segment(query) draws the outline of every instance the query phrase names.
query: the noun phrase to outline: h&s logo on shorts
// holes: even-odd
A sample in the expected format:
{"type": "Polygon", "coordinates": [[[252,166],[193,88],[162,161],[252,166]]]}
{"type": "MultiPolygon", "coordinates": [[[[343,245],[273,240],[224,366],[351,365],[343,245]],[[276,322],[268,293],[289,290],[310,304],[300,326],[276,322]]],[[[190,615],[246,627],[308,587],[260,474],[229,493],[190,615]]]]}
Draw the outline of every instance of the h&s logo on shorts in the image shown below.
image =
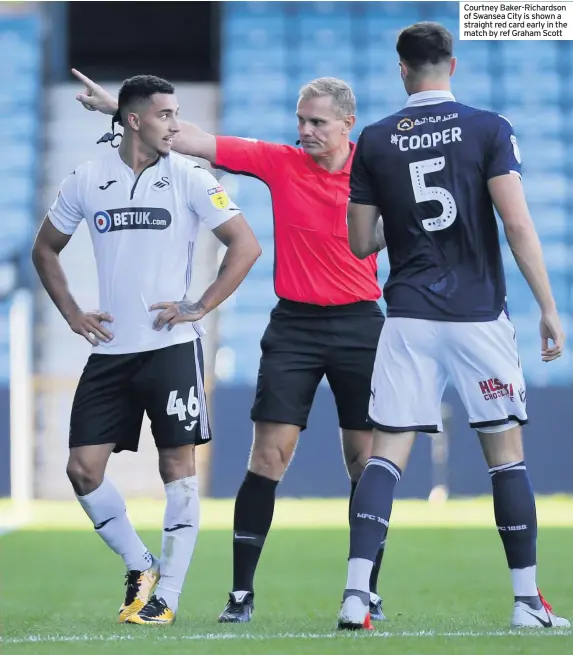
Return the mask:
{"type": "Polygon", "coordinates": [[[94,224],[97,231],[103,233],[129,229],[140,229],[163,230],[167,228],[171,224],[172,220],[171,214],[165,208],[146,208],[148,207],[136,208],[122,208],[105,210],[99,211],[94,214],[94,224]]]}
{"type": "Polygon", "coordinates": [[[514,402],[514,389],[512,383],[506,384],[502,383],[498,378],[491,378],[490,379],[478,382],[485,401],[497,399],[504,397],[509,397],[510,401],[514,402]]]}

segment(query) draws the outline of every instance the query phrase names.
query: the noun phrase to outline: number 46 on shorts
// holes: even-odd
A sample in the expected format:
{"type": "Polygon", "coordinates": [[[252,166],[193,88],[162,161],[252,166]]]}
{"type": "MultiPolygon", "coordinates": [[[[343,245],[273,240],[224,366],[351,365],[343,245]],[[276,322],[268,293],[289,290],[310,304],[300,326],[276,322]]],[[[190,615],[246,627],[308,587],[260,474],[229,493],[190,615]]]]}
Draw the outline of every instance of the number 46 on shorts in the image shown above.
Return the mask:
{"type": "Polygon", "coordinates": [[[168,416],[174,415],[178,416],[179,421],[185,421],[187,418],[187,412],[192,421],[191,425],[186,427],[187,430],[191,430],[195,425],[200,412],[199,400],[197,396],[195,396],[195,388],[193,385],[189,391],[187,402],[186,406],[182,398],[178,397],[178,390],[172,390],[169,394],[166,410],[168,416]]]}

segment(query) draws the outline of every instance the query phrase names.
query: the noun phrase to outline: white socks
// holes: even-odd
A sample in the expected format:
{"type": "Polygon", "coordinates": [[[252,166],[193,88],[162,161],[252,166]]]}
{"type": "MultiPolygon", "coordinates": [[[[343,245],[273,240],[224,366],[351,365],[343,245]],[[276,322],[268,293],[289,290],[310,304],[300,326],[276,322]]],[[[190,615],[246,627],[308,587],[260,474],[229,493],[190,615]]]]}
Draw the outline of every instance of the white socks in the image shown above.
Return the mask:
{"type": "MultiPolygon", "coordinates": [[[[197,476],[191,476],[174,481],[164,485],[167,499],[164,519],[161,560],[161,576],[155,594],[158,598],[162,598],[173,612],[177,612],[179,598],[194,549],[199,529],[200,508],[197,476]]],[[[122,557],[128,570],[146,571],[152,564],[152,557],[133,527],[127,515],[125,503],[119,492],[108,479],[104,478],[102,484],[94,491],[84,496],[77,496],[79,502],[92,521],[97,532],[111,549],[122,557]]]]}
{"type": "Polygon", "coordinates": [[[156,598],[162,598],[173,612],[177,611],[179,599],[188,568],[190,564],[199,529],[200,508],[197,476],[191,476],[165,484],[165,489],[167,500],[164,519],[164,528],[162,542],[161,565],[161,577],[155,592],[156,598]]]}
{"type": "Polygon", "coordinates": [[[102,484],[92,492],[84,496],[77,496],[79,502],[92,521],[97,532],[109,547],[116,553],[122,557],[128,570],[145,571],[152,565],[152,557],[148,550],[140,539],[127,516],[125,503],[119,492],[108,479],[104,478],[102,484]]]}
{"type": "Polygon", "coordinates": [[[510,569],[513,588],[514,596],[525,597],[537,597],[538,593],[536,579],[536,565],[522,569],[510,569]]]}
{"type": "Polygon", "coordinates": [[[360,558],[351,558],[348,563],[348,574],[347,578],[346,589],[352,589],[370,593],[370,576],[372,571],[373,565],[372,561],[360,558]]]}

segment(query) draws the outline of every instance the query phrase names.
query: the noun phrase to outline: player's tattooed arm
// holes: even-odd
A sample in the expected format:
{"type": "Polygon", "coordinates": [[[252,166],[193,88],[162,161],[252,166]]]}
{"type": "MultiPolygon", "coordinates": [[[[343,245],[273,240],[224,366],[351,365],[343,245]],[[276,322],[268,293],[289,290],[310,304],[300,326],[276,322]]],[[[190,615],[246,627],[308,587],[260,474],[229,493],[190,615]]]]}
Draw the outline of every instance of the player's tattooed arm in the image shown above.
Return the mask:
{"type": "Polygon", "coordinates": [[[203,305],[201,301],[194,302],[186,299],[185,300],[179,301],[175,303],[177,311],[177,315],[184,317],[187,317],[188,320],[199,320],[194,317],[198,316],[202,317],[205,311],[205,307],[203,305]]]}
{"type": "Polygon", "coordinates": [[[150,307],[150,311],[162,310],[155,318],[153,324],[153,329],[160,330],[167,325],[170,331],[177,323],[186,322],[195,322],[200,320],[205,316],[208,311],[201,300],[194,302],[188,299],[184,299],[180,301],[164,302],[156,303],[150,307]]]}

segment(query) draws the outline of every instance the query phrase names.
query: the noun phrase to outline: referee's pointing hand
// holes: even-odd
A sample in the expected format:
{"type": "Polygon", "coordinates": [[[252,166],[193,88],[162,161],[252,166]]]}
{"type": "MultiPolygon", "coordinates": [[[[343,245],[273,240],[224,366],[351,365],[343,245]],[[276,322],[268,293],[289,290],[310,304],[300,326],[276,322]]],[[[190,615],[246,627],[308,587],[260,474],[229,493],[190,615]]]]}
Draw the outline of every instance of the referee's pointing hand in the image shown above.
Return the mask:
{"type": "Polygon", "coordinates": [[[117,102],[108,92],[99,85],[76,69],[71,69],[72,74],[85,85],[85,90],[83,94],[77,94],[76,99],[87,109],[91,111],[98,111],[105,114],[113,115],[117,109],[117,102]]]}
{"type": "Polygon", "coordinates": [[[160,330],[166,325],[170,331],[177,323],[186,322],[194,322],[203,318],[208,312],[201,302],[192,302],[188,300],[181,301],[167,302],[160,302],[150,306],[150,311],[159,310],[163,310],[156,317],[153,324],[153,329],[160,330]]]}

